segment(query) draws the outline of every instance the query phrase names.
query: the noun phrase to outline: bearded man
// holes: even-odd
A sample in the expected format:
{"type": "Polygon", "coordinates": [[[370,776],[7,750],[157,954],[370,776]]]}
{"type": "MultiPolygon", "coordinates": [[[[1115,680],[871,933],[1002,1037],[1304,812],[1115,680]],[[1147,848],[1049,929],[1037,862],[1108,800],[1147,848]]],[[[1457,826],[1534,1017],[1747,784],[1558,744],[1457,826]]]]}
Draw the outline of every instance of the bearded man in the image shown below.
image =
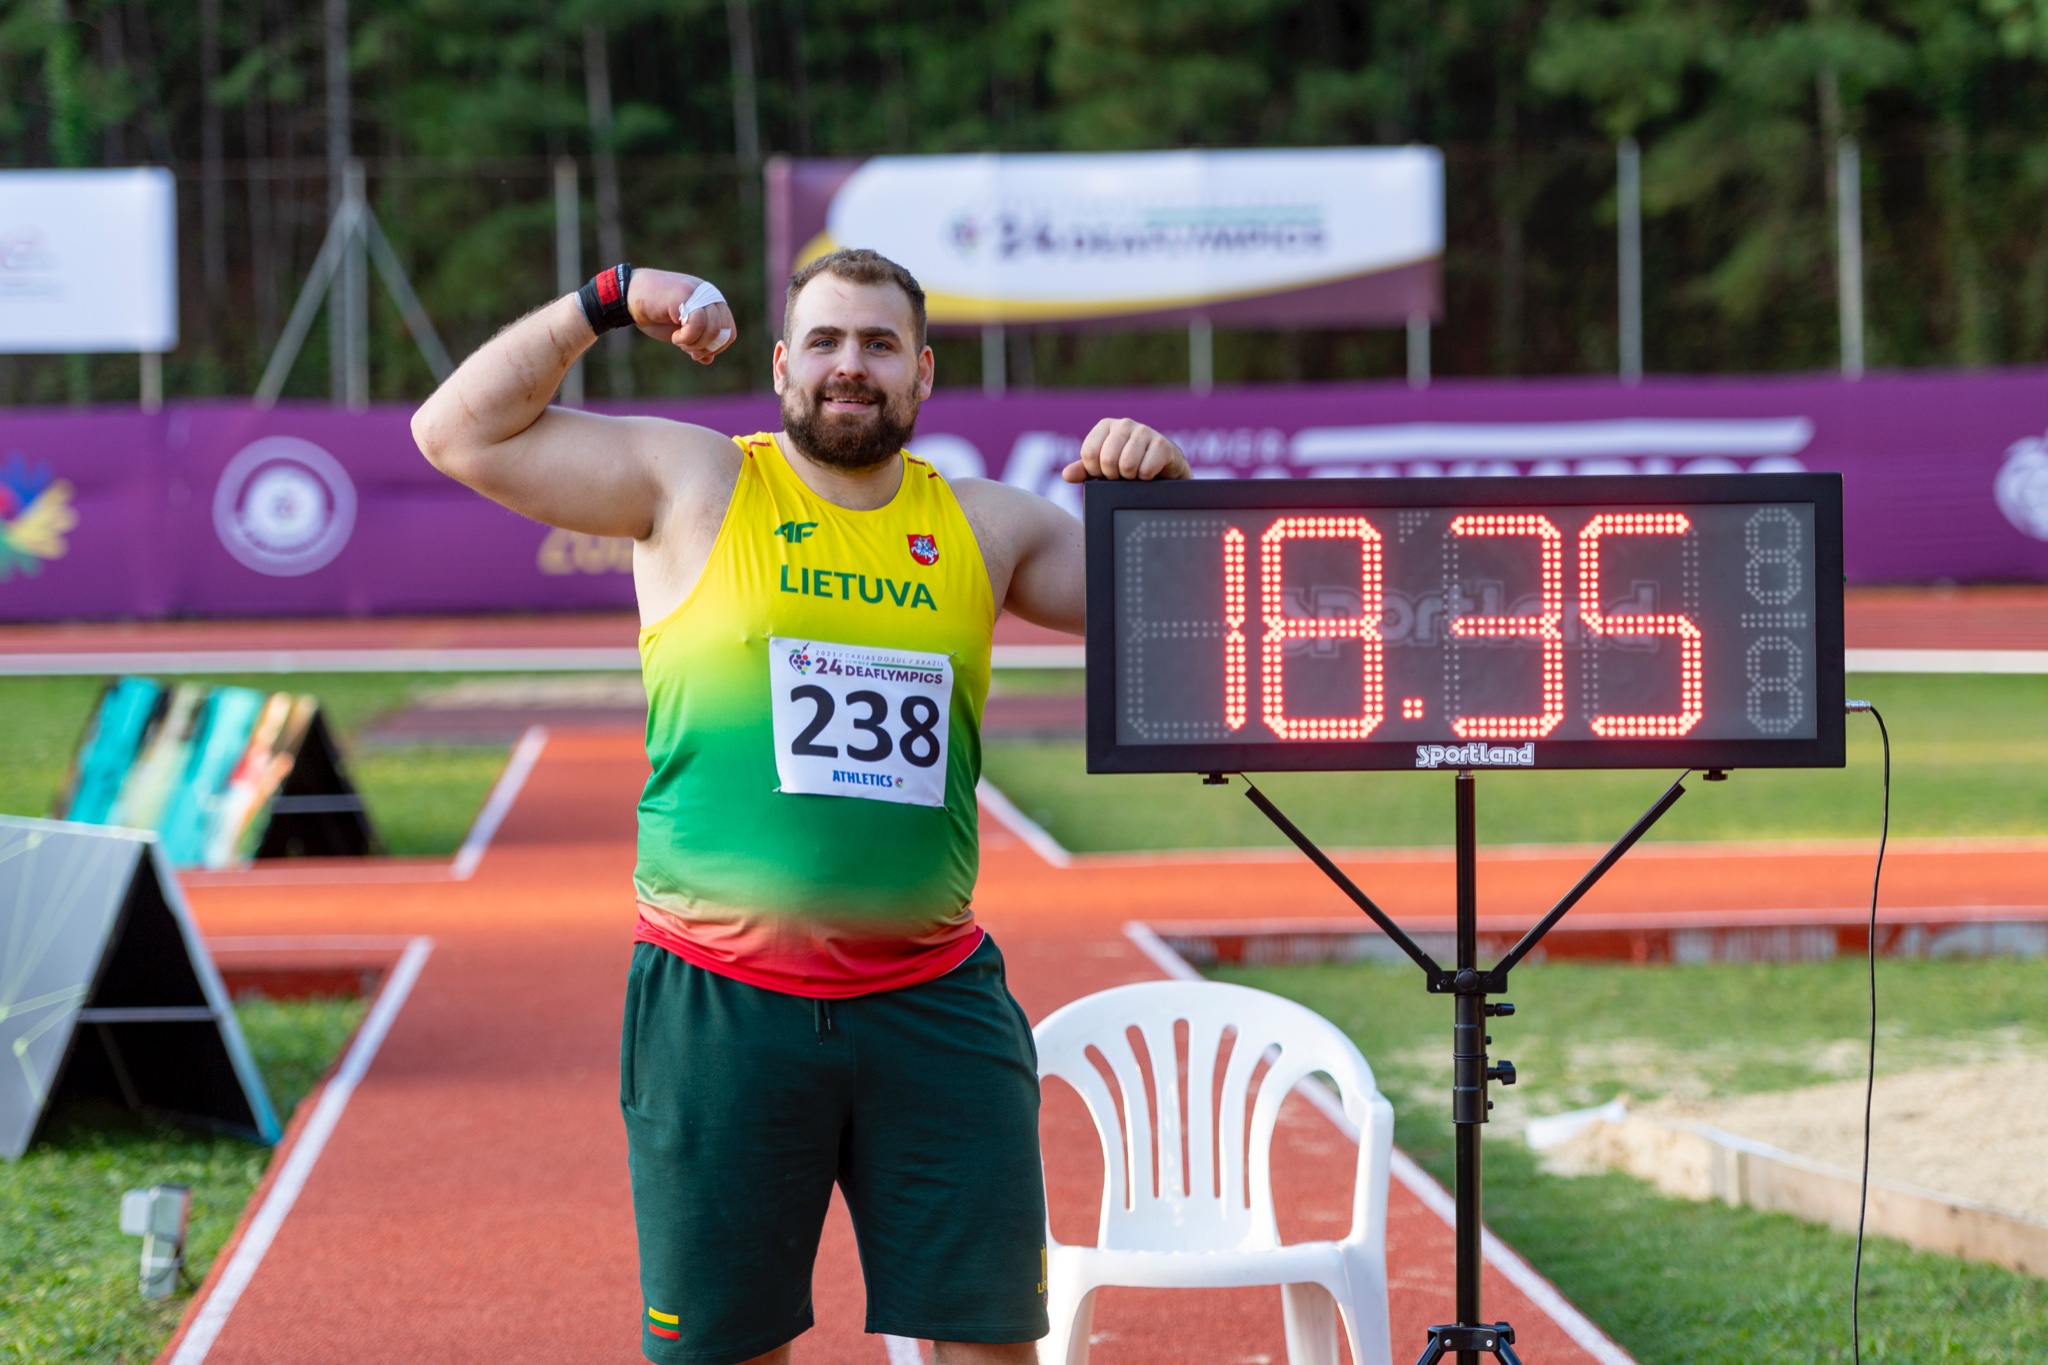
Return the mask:
{"type": "MultiPolygon", "coordinates": [[[[735,338],[734,318],[714,287],[693,276],[619,266],[510,326],[468,359],[415,415],[414,438],[436,467],[519,513],[573,531],[632,538],[652,773],[639,806],[638,927],[626,993],[621,1086],[640,1251],[645,1356],[678,1365],[787,1361],[790,1341],[811,1325],[810,1276],[833,1183],[842,1187],[859,1242],[871,1332],[934,1340],[940,1365],[1023,1365],[1046,1330],[1043,1187],[1037,1139],[1038,1082],[1029,1025],[1005,985],[1002,957],[969,908],[978,863],[976,789],[993,624],[1000,611],[1078,635],[1084,626],[1082,527],[1045,499],[994,481],[950,481],[904,448],[934,381],[922,291],[906,269],[870,251],[847,250],[811,261],[792,277],[772,369],[784,429],[730,439],[688,423],[597,415],[547,406],[564,376],[602,330],[632,324],[706,365],[735,338]]],[[[1156,431],[1121,418],[1096,425],[1065,478],[1186,478],[1183,452],[1156,431]]]]}

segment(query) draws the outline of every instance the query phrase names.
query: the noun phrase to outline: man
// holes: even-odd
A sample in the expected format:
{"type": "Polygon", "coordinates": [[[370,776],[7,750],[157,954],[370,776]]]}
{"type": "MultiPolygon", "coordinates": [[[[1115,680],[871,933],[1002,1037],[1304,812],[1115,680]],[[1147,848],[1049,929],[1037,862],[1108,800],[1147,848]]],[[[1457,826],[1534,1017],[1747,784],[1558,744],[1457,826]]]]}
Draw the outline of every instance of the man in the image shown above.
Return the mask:
{"type": "MultiPolygon", "coordinates": [[[[784,430],[733,439],[687,424],[549,408],[561,379],[602,329],[631,324],[708,365],[737,330],[717,291],[691,275],[618,267],[507,328],[468,359],[414,417],[414,437],[436,467],[518,512],[562,528],[633,539],[652,772],[639,807],[638,929],[628,987],[621,1083],[640,1247],[645,1355],[678,1365],[780,1362],[811,1321],[809,1278],[833,1182],[843,1187],[859,1242],[871,1331],[934,1340],[944,1365],[1022,1365],[1045,1330],[1043,1189],[1037,1142],[1037,1075],[1028,1024],[1004,985],[1002,959],[969,910],[977,859],[975,789],[993,622],[1000,611],[1077,634],[1084,621],[1082,528],[1048,501],[995,481],[949,481],[903,449],[934,380],[921,291],[906,270],[869,251],[838,251],[793,277],[772,368],[784,430]]],[[[1067,479],[1186,477],[1183,453],[1160,434],[1129,420],[1104,420],[1089,435],[1067,479]]]]}

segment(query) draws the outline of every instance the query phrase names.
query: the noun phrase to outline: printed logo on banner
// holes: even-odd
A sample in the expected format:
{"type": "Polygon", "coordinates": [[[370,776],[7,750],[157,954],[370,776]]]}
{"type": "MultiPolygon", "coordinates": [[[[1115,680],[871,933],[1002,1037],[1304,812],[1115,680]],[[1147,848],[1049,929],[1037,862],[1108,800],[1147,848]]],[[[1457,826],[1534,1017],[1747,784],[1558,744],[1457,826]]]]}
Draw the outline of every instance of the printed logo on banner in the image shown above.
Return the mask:
{"type": "Polygon", "coordinates": [[[223,546],[245,567],[268,576],[287,577],[309,574],[329,564],[347,544],[354,525],[357,501],[354,486],[340,463],[319,446],[295,436],[269,436],[253,442],[231,458],[216,488],[213,507],[215,529],[223,546]]]}
{"type": "Polygon", "coordinates": [[[617,574],[633,574],[633,542],[630,538],[601,536],[553,527],[541,540],[536,559],[540,572],[551,576],[617,574]]]}
{"type": "Polygon", "coordinates": [[[61,298],[63,291],[61,282],[57,275],[57,261],[40,228],[31,224],[0,231],[0,296],[11,299],[34,298],[61,298]]]}
{"type": "Polygon", "coordinates": [[[1435,262],[1443,253],[1443,163],[1434,148],[1400,147],[1198,152],[1180,151],[1053,156],[873,157],[835,178],[819,231],[799,250],[799,262],[854,242],[918,264],[933,323],[1055,322],[1149,313],[1215,300],[1255,309],[1266,296],[1292,296],[1265,305],[1276,320],[1329,315],[1397,322],[1436,297],[1435,262]],[[1360,298],[1331,299],[1329,285],[1375,278],[1360,298]]]}
{"type": "Polygon", "coordinates": [[[70,502],[74,491],[70,482],[56,478],[46,462],[31,464],[20,452],[10,452],[0,467],[0,582],[6,582],[17,574],[27,578],[39,574],[44,562],[63,557],[68,549],[64,536],[77,526],[78,517],[70,502]]]}
{"type": "Polygon", "coordinates": [[[2007,457],[1994,482],[1994,494],[2000,510],[2017,529],[2038,540],[2048,541],[2048,437],[2026,437],[2009,447],[2007,457]]]}

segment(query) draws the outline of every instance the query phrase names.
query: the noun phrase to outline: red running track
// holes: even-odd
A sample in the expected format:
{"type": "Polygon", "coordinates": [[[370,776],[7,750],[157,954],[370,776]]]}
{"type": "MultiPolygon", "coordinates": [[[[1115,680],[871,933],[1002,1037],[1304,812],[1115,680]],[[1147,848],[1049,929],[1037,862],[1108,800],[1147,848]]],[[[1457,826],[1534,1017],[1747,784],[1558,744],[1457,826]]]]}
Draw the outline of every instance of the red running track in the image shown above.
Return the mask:
{"type": "MultiPolygon", "coordinates": [[[[618,1024],[630,938],[633,808],[645,762],[632,736],[572,733],[554,737],[476,878],[467,882],[294,884],[213,878],[190,893],[207,936],[431,935],[433,953],[261,1262],[204,1359],[211,1362],[630,1361],[639,1358],[636,1264],[615,1078],[618,1024]]],[[[996,826],[988,828],[982,891],[985,918],[1010,958],[1013,987],[1034,1019],[1086,991],[1160,974],[1121,934],[1147,870],[1055,871],[996,826]]],[[[1277,1292],[1107,1292],[1096,1316],[1097,1359],[1106,1365],[1189,1360],[1284,1360],[1277,1292]]],[[[1342,1235],[1355,1150],[1317,1111],[1297,1099],[1283,1119],[1277,1161],[1283,1232],[1289,1239],[1342,1235]]],[[[1448,1316],[1451,1244],[1444,1222],[1397,1184],[1390,1229],[1397,1355],[1419,1350],[1424,1325],[1448,1316]]],[[[850,1229],[836,1208],[815,1274],[818,1326],[798,1343],[798,1360],[882,1365],[884,1341],[862,1333],[862,1297],[850,1229]]],[[[1077,1100],[1059,1088],[1046,1105],[1045,1137],[1056,1233],[1077,1241],[1091,1234],[1101,1169],[1093,1132],[1077,1100]]],[[[1516,1321],[1532,1362],[1591,1359],[1498,1275],[1489,1271],[1489,1308],[1516,1321]]],[[[1274,868],[1242,867],[1223,878],[1270,882],[1274,868]]],[[[196,1310],[231,1257],[220,1256],[196,1310]]]]}
{"type": "MultiPolygon", "coordinates": [[[[351,619],[306,619],[26,624],[0,625],[0,654],[247,651],[257,650],[598,648],[633,646],[638,622],[629,611],[571,614],[351,619]]],[[[2048,585],[2015,585],[1953,588],[1851,588],[1846,597],[1846,646],[1853,649],[1884,648],[2005,650],[2048,650],[2048,585]]],[[[998,622],[996,640],[1006,644],[1073,644],[1075,639],[1004,615],[998,622]]]]}
{"type": "MultiPolygon", "coordinates": [[[[473,881],[407,881],[307,868],[308,878],[210,876],[190,892],[207,936],[431,935],[433,954],[206,1359],[212,1362],[486,1361],[497,1363],[637,1360],[639,1306],[622,1128],[616,1105],[616,1046],[632,923],[633,806],[646,766],[634,736],[612,733],[557,734],[473,881]]],[[[1160,974],[1121,932],[1125,921],[1341,914],[1345,904],[1305,861],[1264,857],[1088,858],[1054,869],[1000,827],[986,824],[979,911],[1008,954],[1013,989],[1034,1019],[1087,991],[1160,974]]],[[[1641,849],[1587,899],[1586,912],[1697,913],[1852,904],[1867,891],[1868,849],[1826,846],[1714,859],[1641,849]]],[[[1107,1292],[1095,1319],[1101,1365],[1204,1360],[1258,1364],[1285,1359],[1276,1292],[1107,1292]]],[[[2048,878],[2048,847],[1952,846],[1900,847],[1886,876],[1888,905],[2012,904],[2035,899],[2048,878]]],[[[1355,1148],[1300,1100],[1283,1117],[1276,1162],[1283,1232],[1289,1239],[1342,1235],[1355,1148]]],[[[1450,1317],[1450,1230],[1397,1182],[1389,1235],[1396,1357],[1419,1352],[1424,1325],[1450,1317]]],[[[844,1215],[834,1212],[815,1277],[818,1326],[798,1343],[798,1360],[883,1365],[883,1341],[863,1334],[857,1260],[844,1215]]],[[[1046,1104],[1045,1143],[1056,1234],[1080,1241],[1090,1236],[1101,1175],[1095,1139],[1077,1100],[1057,1086],[1046,1104]]],[[[1482,858],[1482,895],[1490,912],[1517,918],[1538,911],[1584,867],[1582,850],[1518,851],[1482,858]]],[[[1447,855],[1394,853],[1345,859],[1397,916],[1447,911],[1453,872],[1447,855]]],[[[1531,1364],[1596,1359],[1494,1270],[1488,1271],[1488,1313],[1514,1320],[1531,1364]]],[[[195,1311],[230,1259],[222,1254],[195,1311]]]]}

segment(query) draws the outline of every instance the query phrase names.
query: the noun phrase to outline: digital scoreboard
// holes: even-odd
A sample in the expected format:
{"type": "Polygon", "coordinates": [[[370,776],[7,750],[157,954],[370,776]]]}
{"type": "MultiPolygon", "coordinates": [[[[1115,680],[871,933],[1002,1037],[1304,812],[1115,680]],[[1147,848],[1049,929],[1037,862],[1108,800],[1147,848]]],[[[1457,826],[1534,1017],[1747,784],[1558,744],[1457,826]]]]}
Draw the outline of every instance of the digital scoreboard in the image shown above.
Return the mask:
{"type": "Polygon", "coordinates": [[[1091,482],[1086,488],[1088,765],[1091,772],[1401,769],[1823,767],[1844,763],[1841,481],[1835,474],[1767,474],[1266,481],[1091,482]]]}

